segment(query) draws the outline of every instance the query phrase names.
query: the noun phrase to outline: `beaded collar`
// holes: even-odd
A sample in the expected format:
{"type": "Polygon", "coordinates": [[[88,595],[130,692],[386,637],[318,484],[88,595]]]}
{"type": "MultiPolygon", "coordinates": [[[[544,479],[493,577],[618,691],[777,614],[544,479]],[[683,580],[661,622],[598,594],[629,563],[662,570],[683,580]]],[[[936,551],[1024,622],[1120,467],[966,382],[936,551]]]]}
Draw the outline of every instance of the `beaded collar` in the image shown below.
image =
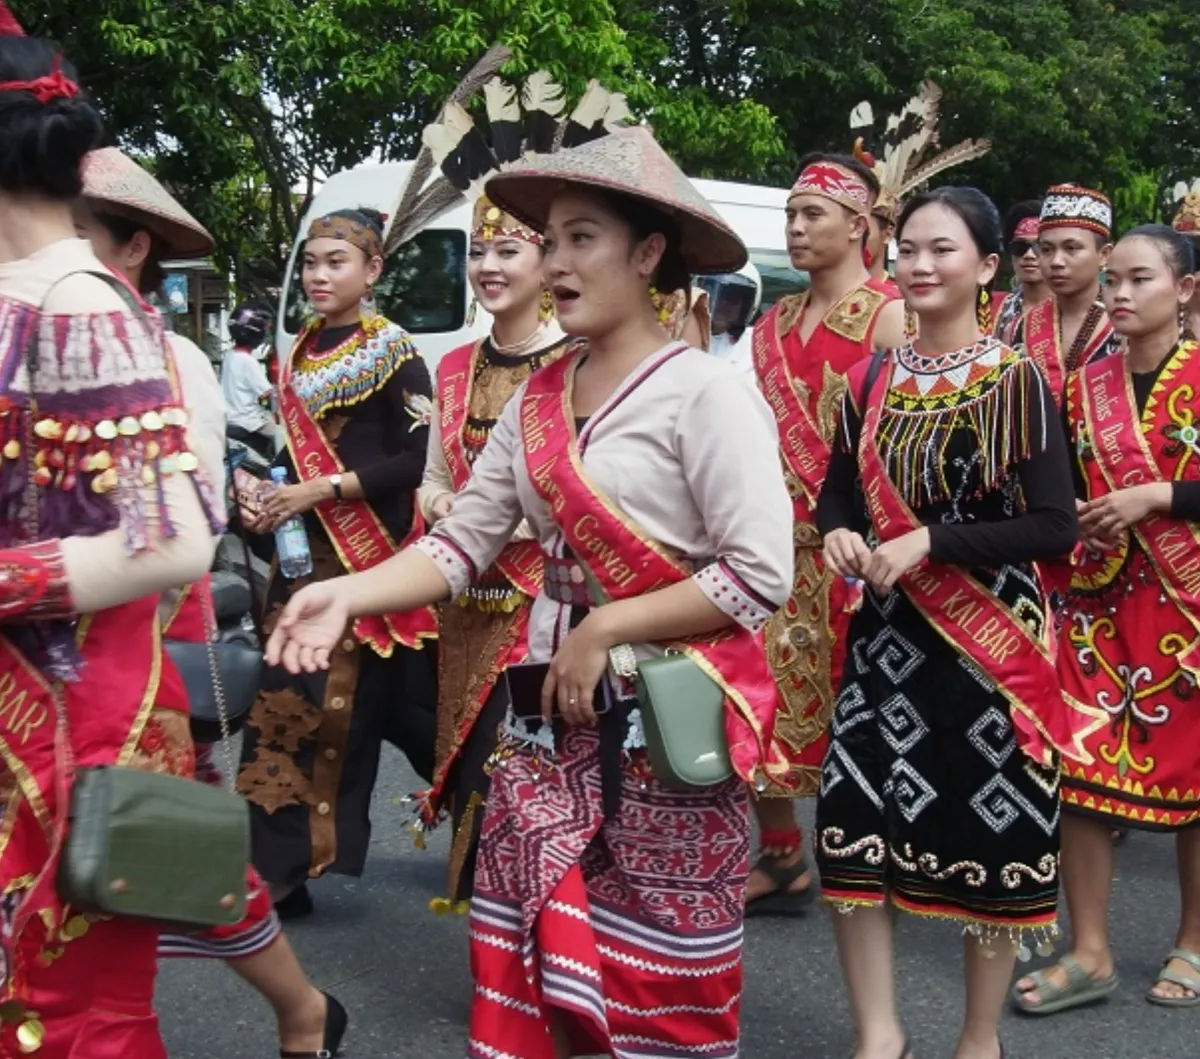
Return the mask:
{"type": "Polygon", "coordinates": [[[316,340],[322,325],[317,324],[300,335],[293,353],[289,384],[314,418],[318,419],[332,410],[359,404],[382,388],[401,365],[419,355],[407,332],[381,315],[367,321],[343,342],[324,352],[316,352],[316,340]]]}

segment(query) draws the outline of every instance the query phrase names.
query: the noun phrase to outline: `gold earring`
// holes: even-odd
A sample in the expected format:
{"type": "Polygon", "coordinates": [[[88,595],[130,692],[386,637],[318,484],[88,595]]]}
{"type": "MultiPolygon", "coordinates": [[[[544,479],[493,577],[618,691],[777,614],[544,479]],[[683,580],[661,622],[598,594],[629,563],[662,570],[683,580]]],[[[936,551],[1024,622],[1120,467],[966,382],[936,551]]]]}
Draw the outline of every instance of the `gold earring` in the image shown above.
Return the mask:
{"type": "Polygon", "coordinates": [[[977,319],[978,325],[982,333],[986,335],[991,333],[992,329],[991,301],[987,288],[981,285],[978,292],[977,319]]]}
{"type": "Polygon", "coordinates": [[[552,292],[548,289],[544,289],[541,295],[539,307],[539,319],[542,323],[546,323],[555,317],[555,307],[552,292]]]}
{"type": "Polygon", "coordinates": [[[918,322],[915,312],[906,301],[904,304],[904,336],[906,340],[911,342],[916,336],[918,332],[918,322]]]}
{"type": "Polygon", "coordinates": [[[670,309],[666,297],[652,284],[648,287],[651,304],[654,308],[659,323],[664,327],[668,325],[670,318],[670,309]]]}

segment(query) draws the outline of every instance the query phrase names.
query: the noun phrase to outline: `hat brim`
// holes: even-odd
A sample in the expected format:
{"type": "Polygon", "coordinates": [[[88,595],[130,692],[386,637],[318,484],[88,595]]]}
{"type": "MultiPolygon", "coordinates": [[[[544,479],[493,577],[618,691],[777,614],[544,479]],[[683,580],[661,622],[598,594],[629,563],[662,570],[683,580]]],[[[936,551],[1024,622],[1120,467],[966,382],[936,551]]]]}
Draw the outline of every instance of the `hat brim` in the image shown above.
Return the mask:
{"type": "Polygon", "coordinates": [[[206,231],[142,206],[136,206],[94,195],[85,195],[85,199],[101,212],[119,215],[145,227],[158,237],[163,245],[164,258],[189,259],[208,257],[215,250],[215,242],[206,231]]]}
{"type": "Polygon", "coordinates": [[[740,239],[725,222],[699,213],[685,204],[668,200],[660,196],[638,192],[620,181],[597,175],[561,174],[515,171],[500,173],[492,177],[486,185],[486,193],[493,202],[539,233],[545,233],[552,203],[557,194],[570,187],[585,187],[614,192],[649,203],[674,219],[679,229],[680,253],[687,268],[693,275],[735,272],[745,266],[749,260],[746,248],[740,239]]]}

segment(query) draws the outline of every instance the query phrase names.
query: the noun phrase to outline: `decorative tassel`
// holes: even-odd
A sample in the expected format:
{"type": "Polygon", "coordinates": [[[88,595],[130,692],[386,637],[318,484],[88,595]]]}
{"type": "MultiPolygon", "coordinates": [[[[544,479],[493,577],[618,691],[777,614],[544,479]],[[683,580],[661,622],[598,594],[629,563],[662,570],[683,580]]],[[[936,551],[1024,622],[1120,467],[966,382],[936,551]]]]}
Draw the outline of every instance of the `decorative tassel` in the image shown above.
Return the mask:
{"type": "Polygon", "coordinates": [[[1030,402],[1038,396],[1029,392],[1029,374],[1018,359],[999,366],[1001,376],[993,382],[984,380],[974,386],[979,396],[963,393],[961,402],[945,409],[914,412],[886,409],[880,420],[876,441],[890,477],[911,507],[916,508],[948,501],[955,493],[955,487],[947,478],[952,438],[957,430],[964,430],[979,441],[979,495],[996,490],[1005,481],[1015,463],[1031,455],[1032,430],[1028,412],[1030,402]]]}

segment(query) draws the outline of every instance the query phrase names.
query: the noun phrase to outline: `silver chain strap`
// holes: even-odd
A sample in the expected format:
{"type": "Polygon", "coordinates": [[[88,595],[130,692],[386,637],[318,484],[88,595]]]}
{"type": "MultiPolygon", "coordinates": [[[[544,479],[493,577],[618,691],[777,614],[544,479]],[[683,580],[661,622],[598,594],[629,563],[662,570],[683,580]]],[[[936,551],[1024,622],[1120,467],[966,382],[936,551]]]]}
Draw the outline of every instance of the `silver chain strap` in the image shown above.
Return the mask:
{"type": "MultiPolygon", "coordinates": [[[[232,791],[236,782],[236,774],[230,741],[231,737],[226,698],[214,643],[218,630],[211,593],[200,592],[205,628],[205,647],[218,714],[221,732],[221,752],[224,759],[226,784],[232,791]]],[[[188,590],[195,591],[200,590],[200,583],[196,583],[188,590]]]]}

